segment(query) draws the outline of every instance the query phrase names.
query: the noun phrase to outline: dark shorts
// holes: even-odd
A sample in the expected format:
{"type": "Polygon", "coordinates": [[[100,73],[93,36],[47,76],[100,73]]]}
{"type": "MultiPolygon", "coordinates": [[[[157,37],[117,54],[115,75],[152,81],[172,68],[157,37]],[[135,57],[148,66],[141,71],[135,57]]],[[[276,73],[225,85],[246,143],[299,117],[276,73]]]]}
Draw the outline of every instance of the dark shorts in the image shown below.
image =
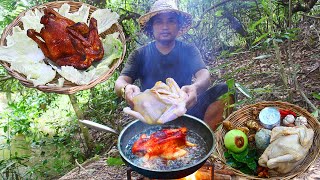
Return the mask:
{"type": "Polygon", "coordinates": [[[199,95],[197,99],[197,103],[185,113],[196,117],[203,120],[204,118],[205,113],[209,105],[214,102],[217,101],[220,96],[228,92],[228,88],[226,84],[224,83],[220,83],[222,84],[218,84],[210,88],[206,91],[200,95],[199,95]]]}

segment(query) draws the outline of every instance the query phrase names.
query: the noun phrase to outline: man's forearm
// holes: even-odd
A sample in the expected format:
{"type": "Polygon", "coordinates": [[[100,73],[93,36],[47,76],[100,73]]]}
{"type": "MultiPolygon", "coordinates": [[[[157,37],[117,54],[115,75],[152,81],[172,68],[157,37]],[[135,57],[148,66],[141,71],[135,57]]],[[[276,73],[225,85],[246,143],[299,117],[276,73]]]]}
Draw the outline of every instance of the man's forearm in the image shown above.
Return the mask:
{"type": "Polygon", "coordinates": [[[194,85],[195,86],[197,90],[197,94],[201,94],[203,92],[207,90],[210,85],[210,74],[208,70],[206,69],[201,69],[203,70],[199,70],[195,75],[196,79],[192,85],[194,85]]]}
{"type": "Polygon", "coordinates": [[[118,76],[120,77],[116,80],[115,85],[115,90],[116,94],[120,97],[122,96],[121,88],[123,88],[129,84],[133,83],[132,82],[132,79],[130,77],[126,76],[118,76]]]}

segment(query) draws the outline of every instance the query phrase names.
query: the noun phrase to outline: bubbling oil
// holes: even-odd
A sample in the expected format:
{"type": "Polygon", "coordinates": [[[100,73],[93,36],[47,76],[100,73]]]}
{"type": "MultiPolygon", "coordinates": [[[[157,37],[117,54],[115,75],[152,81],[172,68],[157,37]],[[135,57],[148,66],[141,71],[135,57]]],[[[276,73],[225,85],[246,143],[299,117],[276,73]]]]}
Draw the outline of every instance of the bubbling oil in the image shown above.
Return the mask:
{"type": "Polygon", "coordinates": [[[164,129],[173,128],[180,128],[173,126],[167,126],[163,127],[154,127],[146,130],[138,134],[129,140],[128,144],[125,149],[126,149],[124,153],[127,158],[134,164],[138,166],[153,170],[172,170],[181,168],[186,166],[193,165],[197,163],[204,157],[207,155],[206,147],[207,147],[206,143],[203,138],[196,133],[188,129],[186,139],[191,143],[196,144],[196,146],[190,147],[186,147],[183,149],[187,151],[187,154],[174,160],[167,160],[160,157],[154,157],[147,159],[143,157],[138,156],[132,153],[132,147],[135,141],[137,141],[142,134],[146,134],[149,137],[153,133],[160,130],[164,129]]]}

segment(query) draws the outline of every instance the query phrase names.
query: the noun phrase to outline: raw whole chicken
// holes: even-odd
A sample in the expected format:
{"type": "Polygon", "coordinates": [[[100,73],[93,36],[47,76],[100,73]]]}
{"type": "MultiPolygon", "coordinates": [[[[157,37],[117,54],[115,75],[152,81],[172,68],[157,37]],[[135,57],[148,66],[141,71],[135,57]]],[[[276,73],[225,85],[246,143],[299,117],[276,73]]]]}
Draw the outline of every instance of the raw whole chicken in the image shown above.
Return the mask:
{"type": "Polygon", "coordinates": [[[186,127],[176,129],[163,129],[152,134],[148,138],[146,134],[141,135],[139,139],[133,144],[132,149],[132,153],[137,155],[142,156],[147,159],[155,157],[161,157],[167,160],[173,160],[183,156],[187,154],[187,150],[182,149],[189,146],[197,146],[191,143],[186,140],[187,131],[186,127]]]}
{"type": "Polygon", "coordinates": [[[307,154],[313,142],[314,132],[312,129],[309,129],[303,125],[302,126],[290,127],[284,127],[282,126],[273,128],[271,133],[271,137],[270,144],[261,156],[258,162],[260,166],[267,167],[276,171],[280,173],[288,173],[303,161],[307,154]]]}
{"type": "Polygon", "coordinates": [[[97,22],[95,18],[91,18],[89,27],[84,23],[76,23],[69,19],[62,16],[51,8],[46,8],[42,17],[40,21],[44,26],[39,33],[32,29],[27,29],[27,36],[34,40],[38,45],[46,57],[60,66],[72,66],[78,69],[86,69],[91,66],[92,62],[101,60],[103,58],[104,52],[103,46],[98,33],[97,26],[97,22]]]}
{"type": "Polygon", "coordinates": [[[160,81],[157,82],[153,88],[145,90],[145,91],[135,96],[133,99],[134,106],[132,111],[130,107],[123,108],[124,112],[131,115],[140,120],[149,124],[162,124],[175,119],[180,116],[181,116],[187,111],[186,106],[186,100],[187,94],[181,90],[175,81],[171,78],[166,78],[166,84],[160,81]]]}

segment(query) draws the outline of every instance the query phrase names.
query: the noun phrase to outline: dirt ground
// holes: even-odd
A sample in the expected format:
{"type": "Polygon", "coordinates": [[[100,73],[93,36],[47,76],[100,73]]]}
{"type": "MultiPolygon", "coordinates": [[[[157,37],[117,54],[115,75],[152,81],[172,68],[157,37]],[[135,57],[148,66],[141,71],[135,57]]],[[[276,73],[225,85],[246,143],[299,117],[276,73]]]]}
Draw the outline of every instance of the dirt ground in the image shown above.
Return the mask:
{"type": "MultiPolygon", "coordinates": [[[[272,101],[276,100],[289,101],[312,112],[312,108],[303,97],[301,93],[305,94],[312,104],[319,107],[320,101],[312,96],[313,93],[320,93],[320,37],[319,35],[320,23],[311,19],[300,25],[301,31],[299,39],[292,43],[292,60],[293,66],[288,60],[288,42],[280,46],[281,60],[283,66],[287,73],[294,70],[288,67],[296,67],[296,72],[298,85],[301,91],[294,86],[292,81],[289,81],[287,88],[284,84],[280,76],[280,67],[276,60],[276,53],[274,49],[241,52],[236,54],[229,58],[214,60],[208,64],[211,68],[220,67],[218,71],[213,71],[212,76],[213,79],[220,79],[227,76],[235,78],[236,82],[240,83],[253,92],[255,97],[254,102],[258,102],[264,100],[268,100],[272,101]],[[255,59],[261,55],[271,55],[270,57],[261,59],[255,59]],[[259,92],[262,88],[270,90],[268,93],[259,92]],[[290,98],[290,91],[292,93],[290,98]]],[[[108,156],[117,156],[117,150],[111,147],[106,153],[99,156],[102,158],[95,158],[86,162],[60,178],[60,180],[79,179],[93,180],[112,179],[127,179],[127,166],[108,166],[105,161],[108,156]]],[[[320,179],[320,159],[317,159],[316,163],[312,166],[304,173],[295,179],[320,179]]],[[[116,139],[114,136],[110,136],[96,132],[95,136],[104,139],[109,139],[107,142],[111,145],[115,145],[116,139]]],[[[213,157],[211,161],[215,163],[215,168],[218,169],[224,166],[213,157]]],[[[142,176],[136,173],[132,173],[132,179],[143,179],[142,176]]],[[[243,95],[239,93],[239,100],[246,99],[243,95]]],[[[233,176],[232,179],[242,179],[239,177],[233,176]]]]}
{"type": "MultiPolygon", "coordinates": [[[[75,180],[73,179],[82,180],[123,180],[127,179],[127,170],[130,169],[126,166],[109,166],[105,163],[107,158],[96,158],[95,160],[89,161],[74,169],[59,179],[60,180],[75,180]]],[[[305,172],[298,176],[293,179],[295,180],[313,180],[320,179],[320,157],[306,172],[305,172]]],[[[215,170],[219,170],[223,169],[223,165],[216,158],[215,160],[213,155],[208,161],[215,163],[215,170]]],[[[150,180],[145,178],[141,175],[135,172],[131,172],[131,174],[129,173],[129,177],[131,175],[132,180],[150,180]]],[[[226,179],[237,180],[247,179],[239,176],[231,175],[233,176],[224,176],[226,179]]]]}

